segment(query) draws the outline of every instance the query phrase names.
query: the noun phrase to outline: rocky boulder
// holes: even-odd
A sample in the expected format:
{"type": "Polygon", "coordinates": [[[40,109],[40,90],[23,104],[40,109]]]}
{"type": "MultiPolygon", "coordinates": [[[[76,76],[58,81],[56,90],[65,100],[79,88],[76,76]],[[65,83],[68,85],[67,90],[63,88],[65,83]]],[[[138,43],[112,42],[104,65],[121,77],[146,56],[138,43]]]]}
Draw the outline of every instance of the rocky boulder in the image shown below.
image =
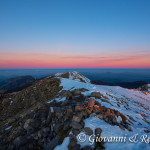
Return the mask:
{"type": "Polygon", "coordinates": [[[91,97],[94,97],[100,99],[102,96],[103,95],[99,92],[92,92],[91,95],[91,97]]]}
{"type": "Polygon", "coordinates": [[[88,107],[93,107],[95,103],[95,99],[91,98],[90,99],[88,102],[88,107]]]}

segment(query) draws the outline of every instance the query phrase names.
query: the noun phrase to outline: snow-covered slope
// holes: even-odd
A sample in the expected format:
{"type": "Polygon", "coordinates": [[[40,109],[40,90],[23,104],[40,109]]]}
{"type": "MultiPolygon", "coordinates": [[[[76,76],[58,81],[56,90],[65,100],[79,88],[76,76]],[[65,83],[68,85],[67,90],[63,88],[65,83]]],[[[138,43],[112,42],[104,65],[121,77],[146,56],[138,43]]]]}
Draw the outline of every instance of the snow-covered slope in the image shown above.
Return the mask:
{"type": "Polygon", "coordinates": [[[50,77],[47,78],[52,77],[57,77],[68,78],[69,79],[78,81],[86,83],[90,83],[91,81],[87,78],[78,72],[74,71],[72,72],[58,73],[48,76],[50,77]]]}
{"type": "Polygon", "coordinates": [[[69,79],[83,82],[88,83],[92,82],[87,78],[81,74],[75,71],[71,72],[69,72],[69,79]]]}
{"type": "MultiPolygon", "coordinates": [[[[106,149],[107,150],[111,150],[115,149],[120,150],[124,149],[133,150],[133,149],[140,150],[145,149],[143,150],[148,150],[150,149],[150,145],[144,142],[145,141],[142,142],[140,138],[144,135],[150,137],[150,94],[148,93],[144,93],[140,91],[131,90],[119,87],[120,86],[107,86],[95,85],[88,82],[89,83],[84,83],[72,80],[71,76],[70,79],[61,78],[61,86],[63,86],[63,90],[68,90],[72,91],[75,89],[79,89],[83,88],[89,90],[81,93],[86,96],[90,96],[92,92],[99,92],[103,95],[103,99],[95,99],[101,103],[101,105],[114,110],[118,110],[120,113],[124,114],[127,119],[127,121],[130,125],[132,131],[124,130],[121,129],[117,126],[113,126],[100,119],[96,117],[92,117],[88,118],[84,121],[85,123],[85,127],[89,127],[93,129],[93,130],[98,127],[102,129],[102,134],[101,136],[109,137],[116,136],[126,136],[127,138],[126,143],[111,143],[107,142],[104,144],[106,149]],[[138,138],[138,143],[130,143],[129,138],[133,136],[138,135],[137,140],[138,138]],[[107,97],[107,99],[104,98],[107,97]]],[[[90,142],[86,141],[87,142],[79,142],[82,148],[86,145],[90,145],[90,142]]],[[[121,121],[117,117],[118,122],[121,121]]],[[[87,138],[89,137],[87,134],[87,138]]]]}

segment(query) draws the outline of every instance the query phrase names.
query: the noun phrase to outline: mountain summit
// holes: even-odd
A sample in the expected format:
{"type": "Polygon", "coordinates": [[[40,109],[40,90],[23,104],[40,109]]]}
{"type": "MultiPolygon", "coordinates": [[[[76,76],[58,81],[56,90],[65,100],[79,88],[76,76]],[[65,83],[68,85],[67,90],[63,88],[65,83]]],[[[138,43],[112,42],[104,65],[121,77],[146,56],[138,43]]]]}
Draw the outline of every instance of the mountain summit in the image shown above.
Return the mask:
{"type": "Polygon", "coordinates": [[[71,80],[75,80],[80,82],[89,83],[91,82],[90,79],[87,78],[78,72],[74,71],[73,72],[59,73],[54,74],[49,76],[50,77],[57,77],[66,78],[71,80]]]}
{"type": "Polygon", "coordinates": [[[57,73],[46,77],[34,83],[30,86],[18,92],[9,94],[5,94],[1,96],[0,103],[0,149],[4,150],[8,149],[13,150],[17,149],[22,150],[26,149],[30,150],[34,149],[55,150],[97,150],[102,149],[111,150],[115,149],[119,150],[126,149],[130,150],[135,149],[140,149],[149,150],[148,137],[150,133],[150,92],[144,92],[136,90],[122,88],[118,86],[104,86],[91,84],[89,79],[88,79],[79,73],[75,72],[68,72],[66,73],[57,73]],[[138,143],[131,142],[129,141],[130,137],[137,136],[138,143]],[[94,135],[100,137],[104,137],[99,141],[95,141],[94,135]],[[141,141],[142,135],[145,135],[145,141],[141,141]],[[124,138],[125,142],[121,141],[116,137],[124,138]],[[93,134],[93,138],[89,140],[89,139],[93,134]]]}

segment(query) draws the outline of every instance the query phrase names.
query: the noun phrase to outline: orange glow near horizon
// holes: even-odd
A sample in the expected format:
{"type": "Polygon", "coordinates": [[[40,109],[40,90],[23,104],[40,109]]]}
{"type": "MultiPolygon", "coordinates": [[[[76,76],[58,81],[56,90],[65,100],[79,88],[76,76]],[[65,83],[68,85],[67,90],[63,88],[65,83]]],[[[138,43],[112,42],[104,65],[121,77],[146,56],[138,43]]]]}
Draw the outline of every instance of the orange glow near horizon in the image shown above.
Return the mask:
{"type": "Polygon", "coordinates": [[[31,52],[0,52],[0,69],[35,69],[39,68],[43,69],[50,68],[54,69],[55,68],[82,68],[150,68],[150,54],[145,54],[125,55],[119,55],[119,56],[111,54],[103,54],[103,56],[99,54],[91,55],[78,55],[58,54],[35,53],[31,52]]]}

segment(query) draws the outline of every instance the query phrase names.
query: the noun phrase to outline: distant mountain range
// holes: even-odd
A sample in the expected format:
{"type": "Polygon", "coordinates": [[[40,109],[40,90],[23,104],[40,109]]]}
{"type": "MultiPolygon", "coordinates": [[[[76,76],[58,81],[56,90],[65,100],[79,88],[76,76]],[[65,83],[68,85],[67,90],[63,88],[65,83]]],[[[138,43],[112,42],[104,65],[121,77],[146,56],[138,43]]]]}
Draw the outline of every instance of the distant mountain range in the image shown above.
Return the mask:
{"type": "Polygon", "coordinates": [[[21,90],[29,86],[36,81],[35,80],[32,76],[18,76],[20,77],[11,78],[7,80],[1,81],[0,84],[0,90],[2,90],[6,92],[13,92],[21,90]]]}
{"type": "Polygon", "coordinates": [[[138,88],[143,85],[148,84],[147,82],[143,81],[128,82],[117,82],[111,83],[113,82],[109,83],[111,82],[106,82],[99,80],[93,80],[92,83],[99,85],[106,85],[115,86],[119,86],[130,89],[134,89],[138,88]]]}
{"type": "MultiPolygon", "coordinates": [[[[26,76],[22,76],[16,77],[1,81],[0,84],[0,90],[1,92],[5,92],[9,93],[19,91],[31,85],[35,82],[43,78],[46,78],[44,77],[37,79],[36,79],[33,77],[28,75],[26,76]]],[[[91,81],[93,84],[102,85],[119,86],[130,89],[134,89],[146,84],[148,83],[144,81],[128,82],[117,82],[111,83],[113,82],[107,82],[100,80],[93,80],[91,81]]],[[[69,74],[67,73],[55,73],[57,74],[52,74],[51,77],[58,76],[56,75],[62,74],[67,77],[69,77],[69,74]]],[[[90,79],[86,79],[87,81],[90,79]]],[[[81,73],[80,76],[82,76],[81,73]]],[[[75,70],[74,73],[75,75],[75,70]]]]}

